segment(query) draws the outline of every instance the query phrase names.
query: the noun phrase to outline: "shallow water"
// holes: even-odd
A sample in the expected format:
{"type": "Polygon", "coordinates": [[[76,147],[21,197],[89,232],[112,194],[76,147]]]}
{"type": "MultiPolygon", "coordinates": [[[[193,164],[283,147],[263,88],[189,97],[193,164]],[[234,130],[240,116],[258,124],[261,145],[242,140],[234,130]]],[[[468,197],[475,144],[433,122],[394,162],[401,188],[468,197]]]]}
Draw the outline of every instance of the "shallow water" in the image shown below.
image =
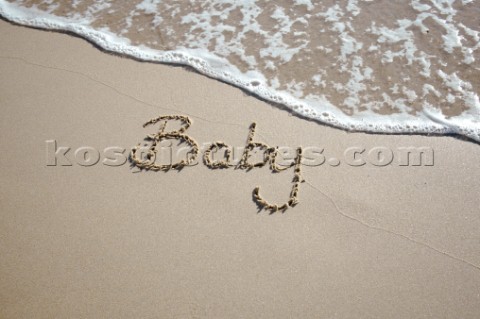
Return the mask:
{"type": "Polygon", "coordinates": [[[0,14],[10,20],[27,25],[74,32],[93,41],[105,49],[147,60],[191,65],[206,75],[224,80],[271,101],[283,104],[301,115],[347,129],[379,132],[458,133],[480,141],[480,2],[476,0],[352,0],[239,1],[107,0],[100,1],[88,0],[61,1],[44,0],[0,0],[0,14]]]}

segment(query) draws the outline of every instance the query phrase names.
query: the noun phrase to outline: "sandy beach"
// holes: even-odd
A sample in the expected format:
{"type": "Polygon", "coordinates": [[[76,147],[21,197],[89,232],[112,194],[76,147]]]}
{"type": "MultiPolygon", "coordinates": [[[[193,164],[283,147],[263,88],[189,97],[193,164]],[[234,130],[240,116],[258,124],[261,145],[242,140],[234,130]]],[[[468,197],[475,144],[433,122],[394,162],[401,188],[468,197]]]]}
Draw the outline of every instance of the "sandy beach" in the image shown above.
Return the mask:
{"type": "Polygon", "coordinates": [[[241,90],[180,67],[141,62],[103,52],[85,40],[70,35],[16,26],[2,20],[0,24],[0,141],[4,152],[0,159],[0,318],[477,318],[480,311],[480,199],[478,195],[480,145],[450,136],[382,135],[347,132],[301,118],[247,94],[241,90]],[[74,160],[75,149],[88,146],[100,150],[110,147],[126,148],[127,152],[154,129],[141,127],[148,119],[173,114],[189,116],[193,124],[186,132],[199,143],[221,141],[233,146],[244,146],[251,123],[257,122],[255,140],[274,146],[323,148],[324,164],[315,166],[302,165],[303,178],[298,205],[283,212],[259,211],[251,193],[259,185],[263,196],[274,202],[284,202],[290,193],[293,170],[274,174],[266,167],[250,170],[211,170],[202,163],[179,171],[160,172],[140,171],[129,163],[116,167],[103,165],[103,153],[97,165],[83,166],[74,160]],[[434,165],[401,165],[401,148],[433,149],[434,165]],[[70,147],[70,166],[48,165],[48,142],[54,139],[59,147],[70,147]],[[385,165],[366,155],[377,148],[392,150],[392,163],[385,165]],[[359,167],[347,162],[346,149],[366,149],[358,155],[367,162],[359,167]]]}

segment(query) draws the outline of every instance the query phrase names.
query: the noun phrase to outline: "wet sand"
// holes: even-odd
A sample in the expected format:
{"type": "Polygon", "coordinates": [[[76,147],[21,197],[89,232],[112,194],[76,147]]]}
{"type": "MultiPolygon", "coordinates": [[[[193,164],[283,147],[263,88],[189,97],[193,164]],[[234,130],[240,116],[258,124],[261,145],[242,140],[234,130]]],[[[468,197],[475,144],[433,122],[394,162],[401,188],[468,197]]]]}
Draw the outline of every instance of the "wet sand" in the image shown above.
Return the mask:
{"type": "Polygon", "coordinates": [[[0,317],[5,318],[246,318],[475,318],[480,311],[480,227],[478,190],[480,145],[450,137],[350,133],[301,119],[248,95],[238,89],[179,67],[143,63],[102,52],[84,40],[68,35],[19,27],[0,21],[0,141],[4,152],[0,159],[0,317]],[[235,146],[244,146],[250,123],[257,122],[256,140],[272,145],[323,147],[327,161],[319,167],[304,166],[298,205],[282,213],[259,212],[251,193],[259,185],[263,196],[276,203],[289,199],[293,170],[274,174],[266,167],[250,170],[211,170],[201,163],[178,172],[140,172],[127,164],[114,168],[101,163],[87,168],[72,161],[72,166],[46,166],[46,140],[57,140],[57,146],[71,146],[70,159],[77,148],[87,146],[102,150],[113,145],[130,149],[152,131],[141,126],[152,117],[172,114],[187,115],[193,122],[187,133],[198,142],[222,141],[235,146]],[[397,155],[389,166],[381,167],[369,163],[358,167],[344,164],[343,152],[350,147],[389,148],[395,151],[400,147],[426,147],[434,150],[434,166],[400,166],[397,155]],[[327,159],[341,158],[339,166],[327,159]]]}

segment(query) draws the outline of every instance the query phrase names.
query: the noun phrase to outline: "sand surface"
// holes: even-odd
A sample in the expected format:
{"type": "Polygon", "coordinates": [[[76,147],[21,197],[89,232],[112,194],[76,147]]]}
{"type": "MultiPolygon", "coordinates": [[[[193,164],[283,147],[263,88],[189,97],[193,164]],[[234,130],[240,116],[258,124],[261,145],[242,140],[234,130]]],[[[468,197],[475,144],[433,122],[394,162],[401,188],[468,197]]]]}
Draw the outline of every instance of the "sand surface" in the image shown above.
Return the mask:
{"type": "Polygon", "coordinates": [[[480,248],[479,145],[451,137],[375,135],[345,132],[299,118],[248,95],[238,89],[178,67],[143,63],[101,52],[86,41],[69,35],[24,28],[0,21],[0,140],[3,153],[0,159],[0,318],[453,318],[477,318],[480,311],[480,248]],[[297,207],[282,213],[259,212],[251,196],[256,185],[268,200],[283,202],[288,198],[293,174],[291,170],[273,175],[267,167],[253,170],[210,170],[202,164],[176,172],[140,172],[126,164],[117,168],[104,165],[46,166],[46,140],[56,140],[58,145],[76,149],[85,145],[101,150],[112,145],[130,149],[152,131],[141,126],[152,117],[170,114],[188,115],[194,124],[186,132],[200,143],[220,140],[234,146],[244,146],[250,123],[257,122],[257,140],[273,145],[322,147],[327,158],[342,158],[341,164],[301,168],[307,182],[302,184],[297,207]],[[390,166],[380,167],[368,163],[358,168],[345,164],[341,155],[349,147],[375,148],[426,147],[434,150],[434,166],[400,166],[396,157],[390,166]]]}

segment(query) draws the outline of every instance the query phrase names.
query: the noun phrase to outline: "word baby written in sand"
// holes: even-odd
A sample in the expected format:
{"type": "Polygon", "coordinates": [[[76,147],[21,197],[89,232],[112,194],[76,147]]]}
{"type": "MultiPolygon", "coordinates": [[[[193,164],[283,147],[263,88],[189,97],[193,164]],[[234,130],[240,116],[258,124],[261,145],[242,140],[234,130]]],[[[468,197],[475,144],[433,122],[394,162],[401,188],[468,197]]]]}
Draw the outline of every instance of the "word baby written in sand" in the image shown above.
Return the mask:
{"type": "MultiPolygon", "coordinates": [[[[191,126],[191,121],[187,116],[173,115],[166,115],[151,119],[142,126],[144,127],[155,124],[160,122],[160,130],[156,133],[147,135],[145,139],[151,143],[150,147],[146,151],[146,156],[142,156],[141,152],[146,150],[142,148],[140,143],[131,150],[130,158],[133,164],[141,169],[156,171],[167,171],[173,169],[179,170],[192,164],[199,154],[199,148],[197,142],[185,133],[187,129],[191,126]],[[190,148],[185,159],[178,162],[167,165],[155,163],[156,153],[160,142],[166,139],[173,139],[188,144],[190,148]],[[182,127],[177,130],[165,132],[168,121],[180,121],[182,127]]],[[[211,144],[204,152],[203,157],[203,161],[206,166],[212,169],[223,169],[233,167],[237,169],[243,169],[248,170],[265,166],[268,162],[272,172],[280,172],[292,167],[294,168],[294,174],[293,183],[289,198],[284,204],[273,204],[264,199],[260,194],[260,187],[255,187],[253,194],[253,198],[260,207],[271,212],[284,211],[290,207],[295,206],[298,202],[298,195],[300,183],[304,182],[301,173],[302,147],[297,148],[295,159],[289,167],[281,167],[277,164],[276,160],[278,153],[278,147],[271,147],[264,143],[258,142],[254,142],[256,123],[252,123],[248,135],[245,148],[239,162],[235,165],[231,164],[231,147],[225,143],[218,141],[211,144]],[[255,150],[259,150],[263,152],[263,159],[255,163],[250,163],[251,155],[255,150]],[[213,161],[212,152],[216,152],[220,150],[224,150],[224,159],[220,161],[213,161]]]]}

